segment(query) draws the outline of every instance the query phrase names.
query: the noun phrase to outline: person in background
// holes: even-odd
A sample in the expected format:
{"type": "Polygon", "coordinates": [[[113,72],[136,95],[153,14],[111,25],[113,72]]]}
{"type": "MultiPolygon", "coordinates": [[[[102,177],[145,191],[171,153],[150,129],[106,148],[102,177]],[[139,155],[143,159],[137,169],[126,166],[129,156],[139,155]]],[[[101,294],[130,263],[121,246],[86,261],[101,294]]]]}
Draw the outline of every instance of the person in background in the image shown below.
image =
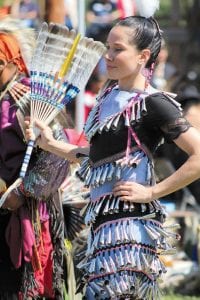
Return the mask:
{"type": "Polygon", "coordinates": [[[119,14],[119,18],[123,18],[133,15],[135,15],[136,11],[135,1],[133,0],[116,0],[117,10],[118,8],[119,14]]]}
{"type": "MultiPolygon", "coordinates": [[[[86,147],[78,147],[55,140],[49,128],[43,122],[35,120],[35,124],[42,131],[37,144],[44,149],[55,154],[73,161],[83,161],[78,175],[90,189],[90,202],[85,209],[85,224],[91,227],[87,242],[87,250],[83,260],[79,265],[84,274],[79,290],[84,289],[84,299],[91,300],[96,299],[145,299],[154,300],[159,299],[158,279],[166,270],[159,256],[173,251],[166,237],[180,238],[164,225],[166,214],[158,199],[183,187],[200,177],[200,133],[183,117],[179,104],[166,93],[157,91],[149,84],[154,65],[160,50],[162,37],[158,24],[153,17],[132,16],[121,20],[114,25],[107,37],[107,50],[105,57],[109,82],[104,86],[97,103],[92,110],[86,122],[84,130],[90,146],[86,147]],[[155,183],[152,158],[158,146],[163,138],[174,143],[189,155],[189,159],[176,171],[161,182],[155,183]]],[[[26,132],[28,138],[33,138],[33,131],[30,127],[26,132]]]]}
{"type": "MultiPolygon", "coordinates": [[[[28,171],[21,185],[9,193],[0,211],[0,298],[5,300],[49,298],[54,299],[64,299],[66,292],[66,269],[65,228],[62,207],[58,192],[59,187],[68,174],[69,162],[56,156],[35,147],[28,171]]],[[[30,114],[28,103],[25,96],[30,90],[30,81],[28,68],[35,45],[34,31],[23,27],[20,22],[13,19],[7,18],[0,22],[0,197],[18,177],[27,147],[23,133],[25,116],[30,114]]],[[[64,139],[62,131],[58,121],[53,127],[54,137],[64,139]]]]}
{"type": "Polygon", "coordinates": [[[65,7],[65,24],[68,28],[72,28],[77,29],[78,27],[78,4],[77,0],[66,0],[64,1],[65,7]]]}
{"type": "MultiPolygon", "coordinates": [[[[180,103],[183,110],[183,113],[185,117],[190,123],[193,127],[200,131],[200,93],[198,89],[197,84],[193,83],[190,81],[185,81],[183,77],[173,90],[174,92],[178,91],[178,96],[177,94],[176,100],[180,103]]],[[[165,144],[160,147],[159,155],[170,161],[175,169],[177,169],[187,160],[188,156],[185,152],[180,149],[174,144],[165,144]]],[[[188,185],[188,189],[192,194],[195,199],[193,205],[200,204],[200,181],[198,180],[188,185]]],[[[179,207],[181,207],[181,204],[184,193],[180,191],[177,196],[178,196],[177,202],[179,203],[179,207]]]]}
{"type": "Polygon", "coordinates": [[[94,106],[96,103],[96,99],[97,95],[100,90],[102,86],[104,81],[98,73],[92,75],[86,86],[84,97],[85,113],[85,122],[91,110],[94,106]]]}
{"type": "Polygon", "coordinates": [[[162,41],[160,53],[159,52],[158,58],[155,65],[154,72],[152,78],[152,85],[156,88],[160,90],[170,91],[170,84],[177,72],[177,70],[175,66],[170,62],[168,61],[169,53],[168,48],[164,39],[162,41]]]}
{"type": "Polygon", "coordinates": [[[86,36],[94,38],[95,40],[104,41],[105,41],[105,37],[112,26],[112,22],[116,19],[118,18],[119,14],[115,3],[110,0],[91,0],[93,1],[89,1],[86,17],[87,23],[88,23],[86,31],[86,36]]]}
{"type": "Polygon", "coordinates": [[[51,22],[56,23],[65,24],[65,14],[66,16],[65,9],[65,5],[64,0],[45,0],[45,21],[49,23],[51,22]]]}
{"type": "Polygon", "coordinates": [[[11,13],[14,18],[17,18],[21,20],[23,26],[31,28],[37,28],[39,19],[39,7],[36,1],[32,0],[15,0],[13,4],[12,5],[11,13]]]}

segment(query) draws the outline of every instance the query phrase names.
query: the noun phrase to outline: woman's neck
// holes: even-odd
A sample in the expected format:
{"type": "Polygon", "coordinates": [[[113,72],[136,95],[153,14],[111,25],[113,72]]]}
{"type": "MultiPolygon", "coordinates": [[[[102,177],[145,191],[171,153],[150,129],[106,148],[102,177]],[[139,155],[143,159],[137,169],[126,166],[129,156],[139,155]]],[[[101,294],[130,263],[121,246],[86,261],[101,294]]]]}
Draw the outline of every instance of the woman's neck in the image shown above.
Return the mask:
{"type": "Polygon", "coordinates": [[[131,91],[136,89],[137,90],[145,91],[146,85],[146,81],[145,77],[141,74],[140,73],[137,77],[129,78],[124,78],[119,80],[118,83],[120,89],[123,90],[127,91],[131,91]]]}

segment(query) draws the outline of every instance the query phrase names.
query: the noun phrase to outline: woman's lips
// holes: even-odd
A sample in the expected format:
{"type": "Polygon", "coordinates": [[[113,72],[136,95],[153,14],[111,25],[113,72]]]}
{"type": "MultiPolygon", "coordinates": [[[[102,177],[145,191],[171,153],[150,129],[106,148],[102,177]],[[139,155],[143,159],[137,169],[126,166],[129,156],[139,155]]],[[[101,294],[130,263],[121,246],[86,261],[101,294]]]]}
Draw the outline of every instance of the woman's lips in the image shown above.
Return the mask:
{"type": "Polygon", "coordinates": [[[110,65],[106,65],[107,69],[115,69],[116,67],[110,65]]]}

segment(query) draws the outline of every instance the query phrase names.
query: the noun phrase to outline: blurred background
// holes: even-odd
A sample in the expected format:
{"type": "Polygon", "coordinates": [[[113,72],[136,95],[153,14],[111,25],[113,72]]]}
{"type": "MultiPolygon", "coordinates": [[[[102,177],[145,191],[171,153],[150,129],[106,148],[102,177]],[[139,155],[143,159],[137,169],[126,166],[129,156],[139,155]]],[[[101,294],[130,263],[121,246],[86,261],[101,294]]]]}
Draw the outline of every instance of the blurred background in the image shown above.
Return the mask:
{"type": "MultiPolygon", "coordinates": [[[[200,20],[200,0],[160,0],[160,7],[155,16],[163,32],[162,48],[157,61],[152,79],[152,85],[159,89],[178,94],[177,99],[182,105],[183,112],[192,125],[200,129],[200,20]]],[[[34,28],[38,32],[43,21],[61,23],[99,41],[105,42],[106,37],[115,19],[137,14],[137,9],[134,0],[42,0],[0,0],[0,22],[7,15],[20,19],[24,26],[34,28]]],[[[200,180],[188,187],[161,200],[169,215],[169,222],[177,222],[181,224],[181,229],[177,229],[176,233],[182,236],[181,240],[175,245],[179,251],[175,255],[162,258],[169,269],[161,285],[163,292],[163,299],[167,300],[180,299],[200,299],[200,184],[200,180]]],[[[93,105],[99,90],[106,79],[104,59],[102,58],[92,75],[85,89],[71,105],[66,108],[74,126],[78,132],[82,131],[83,125],[93,105]]],[[[156,155],[155,166],[158,181],[162,180],[177,168],[186,159],[185,154],[180,152],[174,145],[163,144],[156,155]]]]}

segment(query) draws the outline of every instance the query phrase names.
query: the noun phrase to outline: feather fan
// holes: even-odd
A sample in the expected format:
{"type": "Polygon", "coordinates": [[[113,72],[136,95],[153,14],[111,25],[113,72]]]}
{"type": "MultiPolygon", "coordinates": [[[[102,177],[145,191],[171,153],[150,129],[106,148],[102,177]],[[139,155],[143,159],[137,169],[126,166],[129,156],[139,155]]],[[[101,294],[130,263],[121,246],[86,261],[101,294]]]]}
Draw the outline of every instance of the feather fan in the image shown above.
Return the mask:
{"type": "MultiPolygon", "coordinates": [[[[82,37],[73,30],[69,30],[66,26],[52,23],[48,25],[44,22],[39,33],[34,53],[32,58],[30,71],[31,81],[31,91],[29,95],[30,107],[30,118],[36,138],[39,134],[38,128],[34,127],[34,119],[42,120],[47,126],[69,102],[85,87],[94,68],[105,51],[105,47],[102,43],[86,37],[82,37]]],[[[0,200],[0,208],[9,193],[20,184],[25,176],[28,166],[34,144],[34,140],[29,140],[27,149],[21,169],[19,177],[8,189],[3,195],[0,200]]]]}
{"type": "Polygon", "coordinates": [[[154,15],[155,12],[158,8],[159,10],[159,0],[136,0],[136,7],[141,17],[142,16],[148,18],[154,15]]]}

